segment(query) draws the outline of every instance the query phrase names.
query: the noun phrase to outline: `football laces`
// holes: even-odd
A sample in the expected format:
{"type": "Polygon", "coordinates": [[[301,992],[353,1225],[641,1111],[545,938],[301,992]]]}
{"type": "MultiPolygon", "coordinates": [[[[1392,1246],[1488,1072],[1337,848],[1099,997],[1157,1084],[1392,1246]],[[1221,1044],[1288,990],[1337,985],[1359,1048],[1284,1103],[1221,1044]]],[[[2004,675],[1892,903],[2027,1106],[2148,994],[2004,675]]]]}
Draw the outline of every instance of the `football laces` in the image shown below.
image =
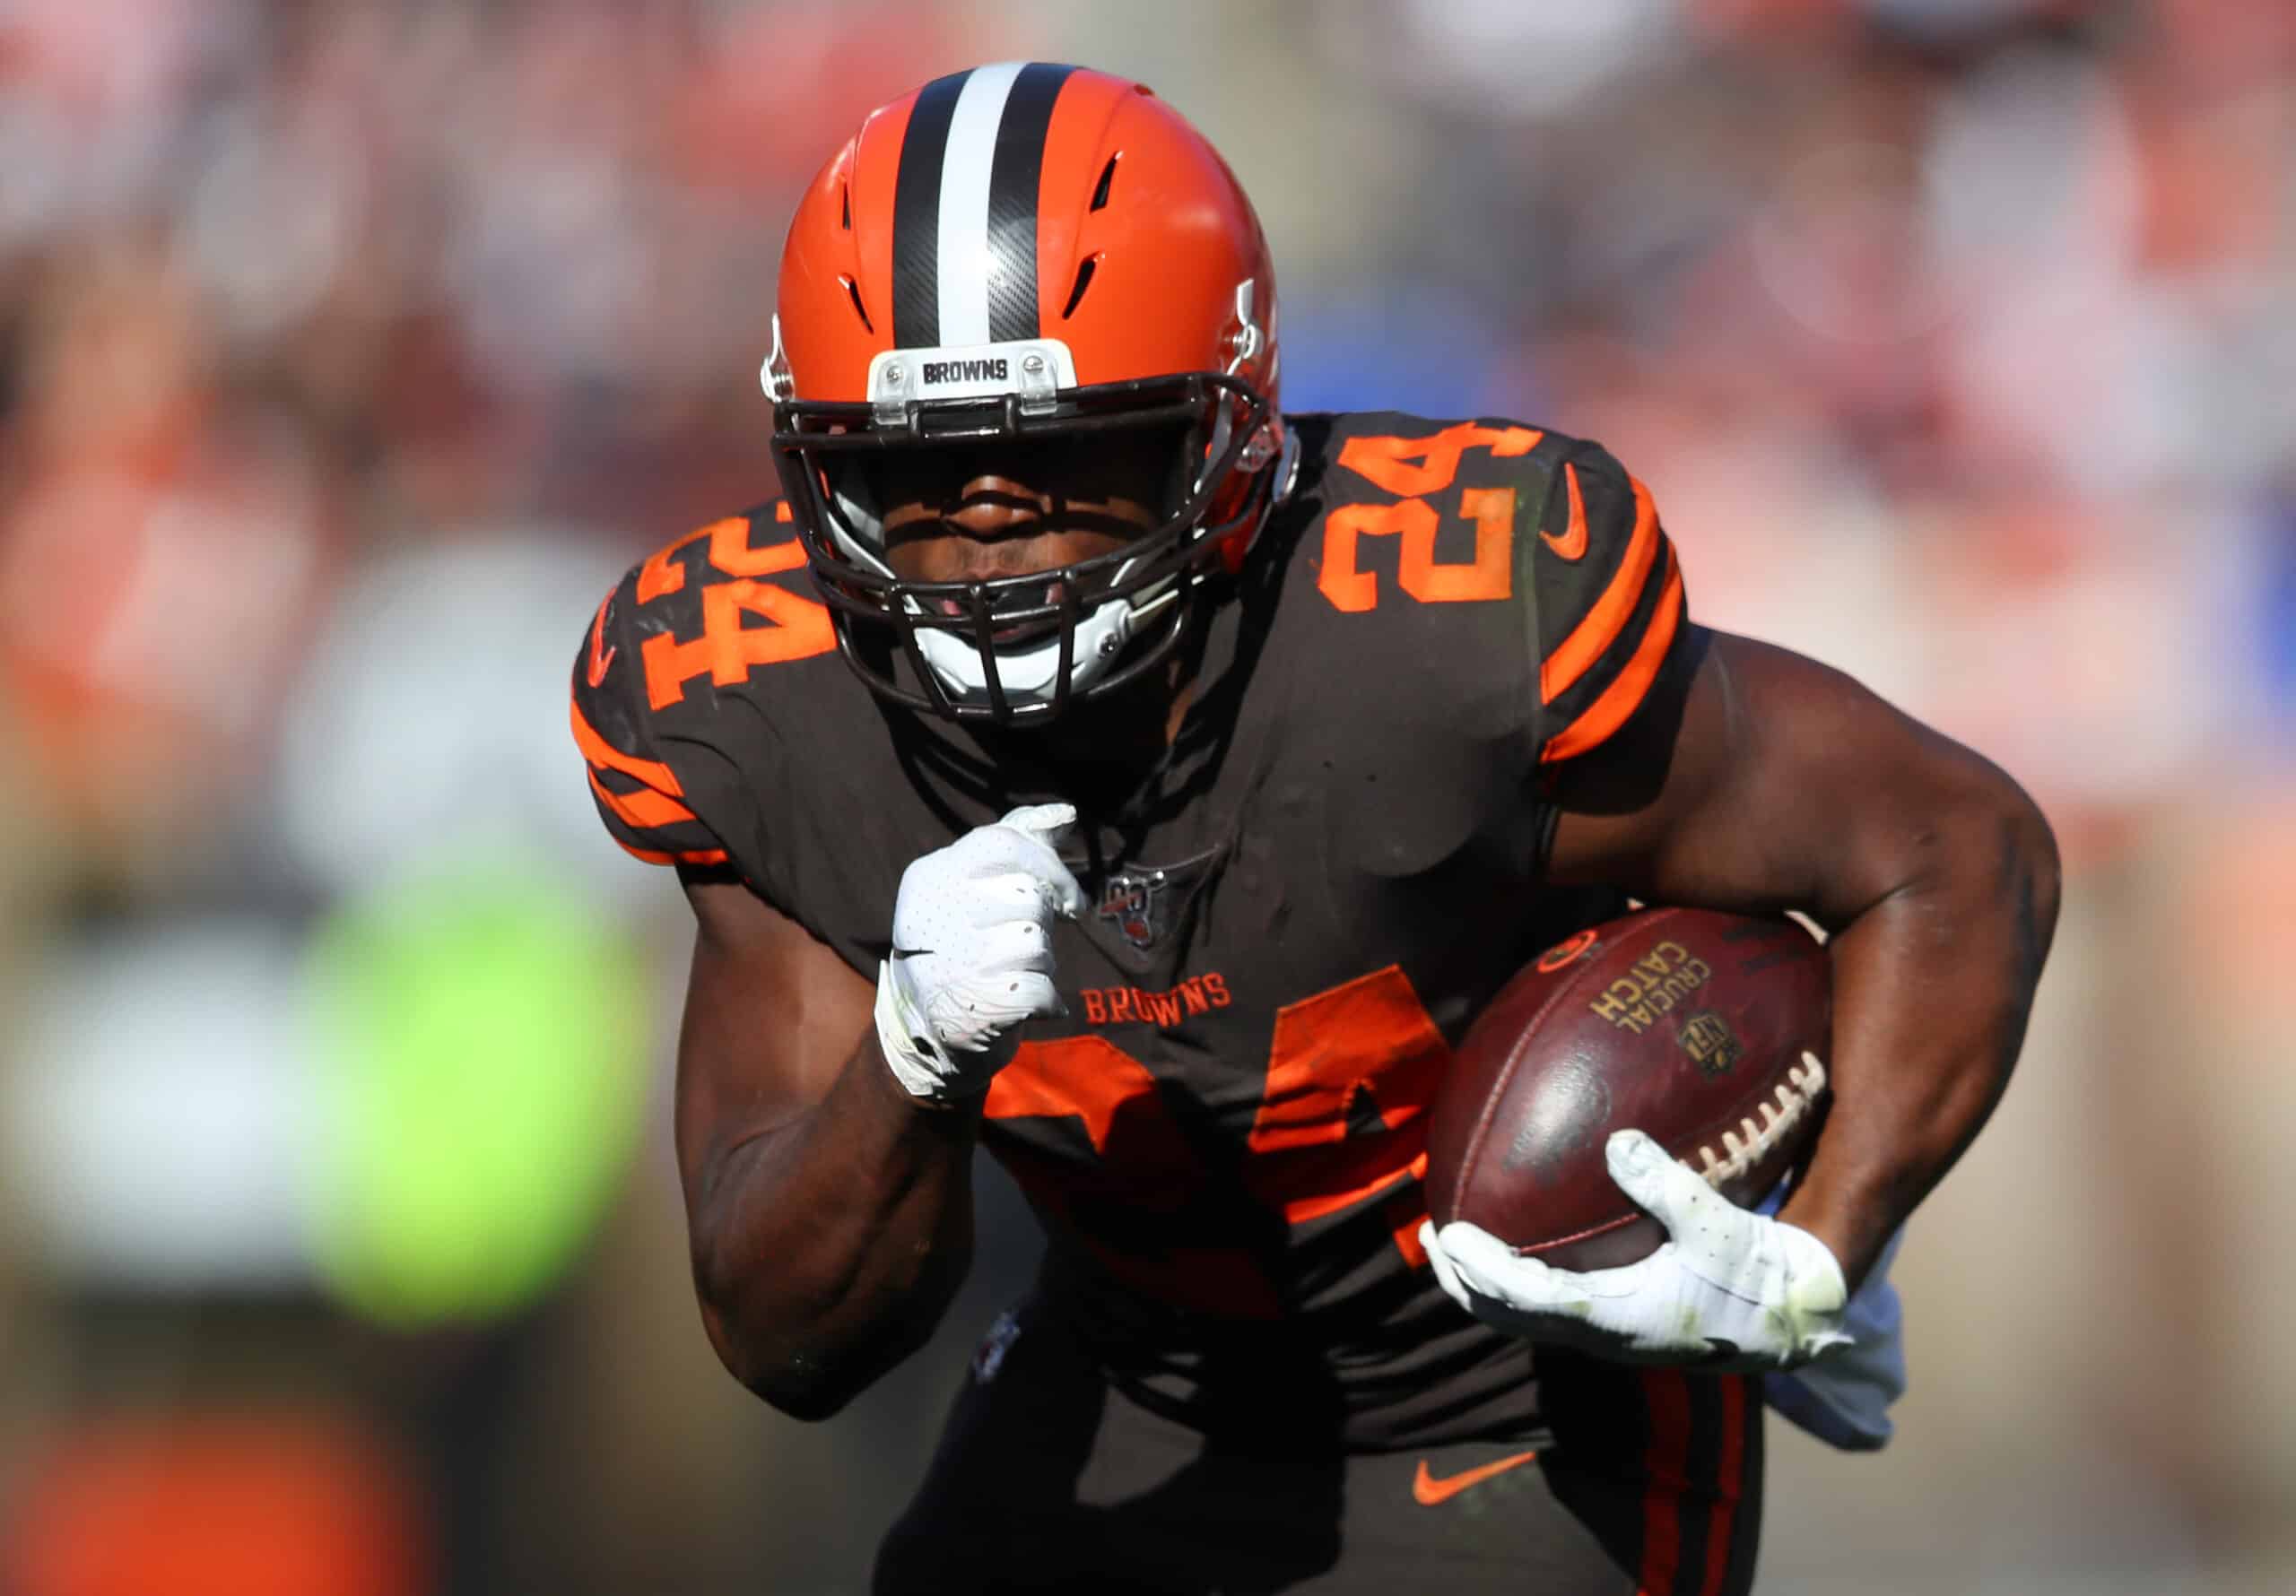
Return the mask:
{"type": "Polygon", "coordinates": [[[1807,1054],[1789,1069],[1787,1079],[1779,1082],[1770,1097],[1757,1103],[1760,1119],[1748,1113],[1736,1130],[1724,1130],[1719,1136],[1723,1150],[1718,1154],[1710,1143],[1697,1149],[1698,1163],[1686,1157],[1677,1160],[1718,1188],[1747,1174],[1767,1157],[1815,1107],[1828,1083],[1825,1069],[1813,1054],[1807,1054]]]}

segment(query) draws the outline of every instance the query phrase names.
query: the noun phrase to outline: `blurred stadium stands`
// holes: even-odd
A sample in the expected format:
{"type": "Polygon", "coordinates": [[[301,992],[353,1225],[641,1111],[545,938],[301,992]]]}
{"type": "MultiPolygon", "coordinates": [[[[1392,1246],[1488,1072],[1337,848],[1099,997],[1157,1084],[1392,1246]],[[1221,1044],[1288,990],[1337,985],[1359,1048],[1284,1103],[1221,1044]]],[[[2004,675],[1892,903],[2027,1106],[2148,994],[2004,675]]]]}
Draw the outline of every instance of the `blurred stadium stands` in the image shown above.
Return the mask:
{"type": "Polygon", "coordinates": [[[2296,1208],[2296,1038],[2274,1009],[2296,942],[2296,7],[2252,0],[1167,0],[1157,5],[876,0],[19,0],[0,8],[0,1589],[23,1596],[860,1591],[870,1546],[920,1470],[950,1380],[1034,1248],[1027,1216],[992,1175],[981,1264],[938,1344],[828,1427],[781,1422],[716,1369],[691,1309],[663,1107],[686,938],[674,883],[618,854],[594,822],[563,722],[563,672],[605,581],[653,545],[770,490],[757,369],[788,205],[862,110],[944,69],[1012,56],[1082,61],[1145,78],[1221,143],[1262,208],[1283,280],[1289,403],[1519,414],[1604,440],[1656,490],[1683,555],[1695,612],[1846,667],[2017,774],[2057,821],[2072,869],[2065,924],[2021,1076],[1993,1127],[1918,1219],[1903,1260],[1915,1383],[1890,1453],[1847,1462],[1779,1439],[1764,1557],[1777,1592],[2224,1592],[2296,1589],[2296,1277],[2280,1263],[2296,1208]]]}

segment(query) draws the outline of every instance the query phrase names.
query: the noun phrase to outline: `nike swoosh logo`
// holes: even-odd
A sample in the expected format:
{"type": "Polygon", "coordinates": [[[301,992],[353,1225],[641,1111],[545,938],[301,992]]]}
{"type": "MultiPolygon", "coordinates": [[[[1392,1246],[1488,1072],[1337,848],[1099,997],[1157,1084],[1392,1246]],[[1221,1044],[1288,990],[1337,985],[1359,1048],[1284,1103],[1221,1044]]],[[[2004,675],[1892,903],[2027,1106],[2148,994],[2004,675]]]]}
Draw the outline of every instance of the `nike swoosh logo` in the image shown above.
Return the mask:
{"type": "Polygon", "coordinates": [[[1542,530],[1539,536],[1565,561],[1578,561],[1588,548],[1588,532],[1580,489],[1574,466],[1566,464],[1564,471],[1569,508],[1569,523],[1561,537],[1542,530]]]}
{"type": "Polygon", "coordinates": [[[1439,1479],[1431,1475],[1425,1458],[1420,1460],[1413,1485],[1413,1498],[1421,1505],[1430,1506],[1438,1505],[1482,1481],[1533,1460],[1536,1455],[1535,1451],[1526,1451],[1439,1479]]]}
{"type": "Polygon", "coordinates": [[[618,648],[604,646],[603,629],[613,595],[611,590],[599,606],[593,626],[588,656],[587,679],[589,685],[595,688],[602,686],[605,676],[618,648]]]}
{"type": "Polygon", "coordinates": [[[890,956],[894,962],[901,961],[916,957],[930,955],[934,950],[926,949],[901,949],[897,947],[891,950],[890,956]]]}

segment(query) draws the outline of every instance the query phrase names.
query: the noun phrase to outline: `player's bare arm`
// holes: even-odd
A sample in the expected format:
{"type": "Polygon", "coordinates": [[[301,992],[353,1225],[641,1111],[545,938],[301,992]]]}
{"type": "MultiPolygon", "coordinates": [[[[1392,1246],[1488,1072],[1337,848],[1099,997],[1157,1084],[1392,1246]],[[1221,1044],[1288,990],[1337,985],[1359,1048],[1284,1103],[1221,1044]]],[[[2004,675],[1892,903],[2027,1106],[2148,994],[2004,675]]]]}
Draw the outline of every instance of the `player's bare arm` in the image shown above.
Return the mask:
{"type": "Polygon", "coordinates": [[[696,1287],[709,1339],[727,1369],[768,1402],[798,1418],[825,1418],[928,1337],[968,1269],[971,1245],[970,1163],[978,1112],[961,1105],[936,1111],[908,1095],[887,1069],[872,1024],[873,988],[834,954],[739,882],[689,878],[685,888],[698,926],[678,1053],[675,1132],[696,1287]]]}
{"type": "Polygon", "coordinates": [[[1052,846],[1074,812],[1052,805],[1020,808],[912,861],[903,874],[874,997],[833,952],[743,888],[690,884],[700,924],[681,1051],[676,1127],[698,1285],[713,1342],[732,1371],[793,1417],[826,1417],[923,1342],[962,1279],[970,1255],[970,1158],[981,1097],[995,1073],[1015,1056],[1022,1023],[1061,1008],[1051,976],[1050,919],[1080,912],[1082,895],[1052,846]]]}
{"type": "Polygon", "coordinates": [[[2029,796],[1995,765],[1898,711],[1845,675],[1782,649],[1728,634],[1696,633],[1676,675],[1613,744],[1557,768],[1558,820],[1550,867],[1556,880],[1614,882],[1648,901],[1747,911],[1802,910],[1831,932],[1836,1004],[1831,1071],[1837,1097],[1812,1162],[1779,1217],[1825,1242],[1854,1289],[1886,1241],[1976,1136],[2008,1082],[2058,908],[2058,859],[2050,828],[2029,796]]]}
{"type": "MultiPolygon", "coordinates": [[[[800,1418],[826,1417],[924,1342],[961,1282],[970,1258],[970,1161],[978,1119],[979,1087],[1012,1053],[1017,1019],[1058,1004],[1039,971],[1025,1003],[935,1058],[931,1016],[900,1011],[933,1001],[913,977],[964,954],[951,935],[993,936],[972,920],[997,921],[1023,941],[1015,962],[1044,953],[1040,912],[1074,909],[1074,887],[1041,844],[1003,836],[989,873],[1012,875],[1030,915],[966,913],[966,882],[907,880],[885,979],[876,994],[831,951],[742,885],[688,880],[699,930],[680,1052],[677,1136],[698,1291],[712,1342],[729,1370],[774,1406],[800,1418]],[[904,946],[902,912],[919,921],[904,946]]],[[[1138,499],[1153,461],[1052,448],[1016,464],[962,455],[894,462],[879,484],[893,567],[922,580],[959,580],[1057,568],[1104,552],[1153,516],[1138,499]]]]}

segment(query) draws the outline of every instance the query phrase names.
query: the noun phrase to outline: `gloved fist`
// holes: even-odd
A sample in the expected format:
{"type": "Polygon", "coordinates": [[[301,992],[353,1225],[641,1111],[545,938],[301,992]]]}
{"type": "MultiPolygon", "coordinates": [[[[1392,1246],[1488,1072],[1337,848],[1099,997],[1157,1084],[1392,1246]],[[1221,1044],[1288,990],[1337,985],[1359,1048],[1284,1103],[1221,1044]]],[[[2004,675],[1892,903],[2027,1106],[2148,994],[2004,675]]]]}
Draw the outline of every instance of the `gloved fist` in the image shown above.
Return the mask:
{"type": "Polygon", "coordinates": [[[1054,915],[1075,918],[1084,908],[1082,890],[1055,851],[1055,840],[1076,818],[1072,805],[1052,804],[1020,808],[909,863],[901,880],[894,909],[891,953],[881,967],[874,1018],[882,1053],[900,1085],[918,1098],[943,1103],[978,1094],[1014,1054],[1021,1021],[1064,1011],[1053,982],[1050,928],[1054,915]]]}
{"type": "Polygon", "coordinates": [[[1516,1253],[1501,1240],[1470,1224],[1422,1225],[1421,1236],[1442,1288],[1476,1317],[1530,1339],[1562,1344],[1623,1361],[1692,1365],[1718,1372],[1791,1369],[1851,1339],[1843,1328],[1848,1293],[1839,1263],[1823,1243],[1804,1229],[1734,1205],[1639,1130],[1613,1134],[1605,1149],[1612,1178],[1631,1199],[1662,1222],[1669,1239],[1648,1257],[1622,1268],[1582,1272],[1561,1270],[1516,1253]]]}

